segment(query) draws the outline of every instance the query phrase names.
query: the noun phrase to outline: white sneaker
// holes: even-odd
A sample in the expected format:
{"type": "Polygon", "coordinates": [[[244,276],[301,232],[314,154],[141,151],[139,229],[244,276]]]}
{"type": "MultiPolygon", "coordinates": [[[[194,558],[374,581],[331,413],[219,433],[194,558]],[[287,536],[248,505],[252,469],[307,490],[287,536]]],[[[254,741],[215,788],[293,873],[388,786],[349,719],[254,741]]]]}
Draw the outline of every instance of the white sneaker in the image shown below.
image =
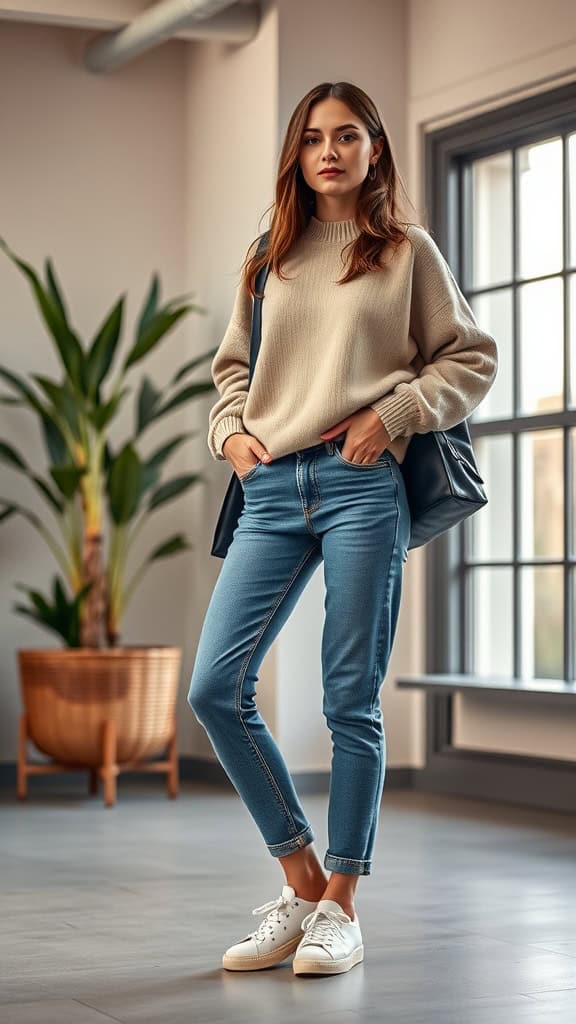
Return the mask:
{"type": "Polygon", "coordinates": [[[256,930],[250,933],[237,943],[227,949],[222,958],[223,967],[229,970],[258,970],[280,962],[292,954],[301,941],[302,937],[301,923],[318,905],[318,901],[307,901],[296,895],[294,888],[289,885],[283,885],[281,896],[252,910],[253,915],[264,913],[268,914],[256,930]]]}
{"type": "Polygon", "coordinates": [[[292,966],[295,974],[316,973],[334,974],[346,971],[364,959],[364,950],[358,915],[352,920],[335,900],[323,899],[318,902],[316,909],[304,918],[301,926],[305,934],[296,950],[292,966]]]}

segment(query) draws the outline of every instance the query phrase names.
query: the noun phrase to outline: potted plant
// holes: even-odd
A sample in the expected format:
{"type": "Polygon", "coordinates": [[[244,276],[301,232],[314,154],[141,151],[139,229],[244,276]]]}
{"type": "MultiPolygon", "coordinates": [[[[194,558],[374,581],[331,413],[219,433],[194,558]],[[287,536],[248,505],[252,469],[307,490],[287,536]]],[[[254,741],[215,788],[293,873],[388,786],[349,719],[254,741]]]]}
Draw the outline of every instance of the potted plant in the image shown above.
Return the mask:
{"type": "Polygon", "coordinates": [[[0,494],[0,522],[20,515],[45,539],[58,565],[49,593],[17,583],[27,597],[13,609],[59,635],[62,648],[18,651],[23,712],[20,728],[17,795],[24,800],[28,774],[82,767],[90,770],[92,793],[97,789],[98,775],[104,780],[106,806],[115,802],[117,773],[128,768],[166,771],[170,796],[177,793],[175,707],[181,655],[180,648],[155,646],[124,647],[119,644],[122,615],[149,565],[193,547],[182,533],[171,535],[153,549],[140,567],[129,569],[134,541],[152,515],[205,478],[198,471],[162,478],[169,459],[195,432],[180,433],[145,456],[139,451],[143,435],[164,416],[214,388],[213,381],[186,382],[195,369],[216,353],[214,348],[187,362],[161,388],[143,374],[135,392],[133,433],[120,447],[111,442],[111,426],[132,389],[129,381],[136,366],[161,343],[180,320],[191,311],[206,312],[185,297],[161,304],[159,276],[154,274],[137,321],[134,338],[123,358],[119,358],[126,295],[119,297],[89,344],[84,344],[72,326],[52,262],[45,261],[45,281],[0,238],[0,247],[28,281],[63,370],[59,381],[32,372],[27,379],[0,365],[0,376],[8,391],[0,397],[2,404],[26,408],[37,418],[47,455],[47,474],[39,473],[10,441],[0,439],[0,459],[15,471],[25,474],[47,505],[53,524],[29,507],[0,494]],[[44,766],[26,763],[27,738],[54,761],[44,766]],[[167,761],[146,761],[168,747],[167,761]]]}

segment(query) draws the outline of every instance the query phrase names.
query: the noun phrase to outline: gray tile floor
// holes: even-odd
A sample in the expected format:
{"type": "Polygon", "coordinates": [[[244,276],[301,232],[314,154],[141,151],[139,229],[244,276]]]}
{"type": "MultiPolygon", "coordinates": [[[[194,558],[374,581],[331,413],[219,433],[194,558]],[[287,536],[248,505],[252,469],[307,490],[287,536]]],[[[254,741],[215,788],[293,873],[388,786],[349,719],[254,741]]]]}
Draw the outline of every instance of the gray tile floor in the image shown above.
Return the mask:
{"type": "MultiPolygon", "coordinates": [[[[177,801],[167,801],[157,783],[120,781],[118,804],[110,810],[72,785],[52,779],[52,788],[31,786],[30,802],[18,806],[10,792],[0,796],[0,1024],[97,1024],[109,1020],[142,1024],[242,1024],[253,1021],[387,1022],[397,1024],[567,1024],[576,1021],[576,820],[571,816],[446,797],[385,790],[373,874],[359,880],[356,905],[365,943],[365,961],[339,976],[294,976],[290,960],[262,972],[228,972],[221,968],[221,952],[263,920],[251,915],[252,908],[279,895],[283,878],[279,864],[268,854],[251,819],[233,790],[185,783],[177,801]]],[[[305,794],[302,799],[316,833],[316,848],[322,860],[326,844],[326,796],[305,794]]]]}

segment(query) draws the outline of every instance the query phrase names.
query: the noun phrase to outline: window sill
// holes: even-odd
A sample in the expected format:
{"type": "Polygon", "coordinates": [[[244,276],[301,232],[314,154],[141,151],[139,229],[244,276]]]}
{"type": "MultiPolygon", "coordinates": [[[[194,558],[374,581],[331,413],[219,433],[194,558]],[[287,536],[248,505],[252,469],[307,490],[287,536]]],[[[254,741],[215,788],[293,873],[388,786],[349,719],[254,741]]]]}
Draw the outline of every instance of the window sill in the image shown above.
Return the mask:
{"type": "Polygon", "coordinates": [[[526,693],[543,695],[568,697],[576,700],[576,683],[557,679],[527,679],[498,676],[478,676],[471,674],[425,674],[409,676],[398,676],[395,681],[397,687],[403,689],[418,689],[445,695],[454,693],[471,691],[491,693],[526,693]]]}

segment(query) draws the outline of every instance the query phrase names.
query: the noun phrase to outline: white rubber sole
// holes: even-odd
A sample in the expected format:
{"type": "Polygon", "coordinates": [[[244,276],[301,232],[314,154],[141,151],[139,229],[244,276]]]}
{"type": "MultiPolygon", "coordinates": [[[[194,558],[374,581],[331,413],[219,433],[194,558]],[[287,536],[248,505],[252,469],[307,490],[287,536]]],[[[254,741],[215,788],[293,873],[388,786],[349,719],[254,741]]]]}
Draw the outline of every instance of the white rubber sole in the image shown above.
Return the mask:
{"type": "Polygon", "coordinates": [[[239,971],[259,970],[273,965],[282,961],[294,953],[302,938],[301,933],[271,952],[264,954],[259,957],[239,956],[224,954],[222,960],[222,964],[225,969],[239,971]]]}
{"type": "Polygon", "coordinates": [[[360,944],[347,958],[335,961],[330,961],[294,958],[292,966],[295,974],[319,973],[326,974],[334,974],[346,972],[358,963],[362,961],[364,957],[364,946],[360,944]]]}

